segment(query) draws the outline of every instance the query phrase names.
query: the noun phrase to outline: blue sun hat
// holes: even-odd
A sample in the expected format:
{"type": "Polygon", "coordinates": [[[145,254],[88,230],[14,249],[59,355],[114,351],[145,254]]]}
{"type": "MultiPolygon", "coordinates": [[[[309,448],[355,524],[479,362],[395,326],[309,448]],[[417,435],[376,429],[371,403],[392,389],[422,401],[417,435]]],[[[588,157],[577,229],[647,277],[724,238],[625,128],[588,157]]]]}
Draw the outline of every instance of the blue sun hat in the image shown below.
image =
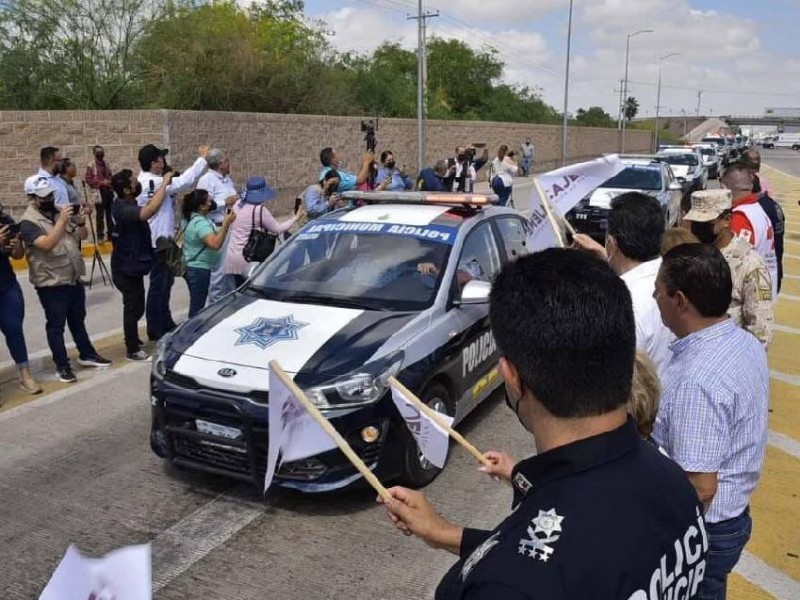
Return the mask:
{"type": "Polygon", "coordinates": [[[256,176],[247,178],[246,186],[242,194],[242,201],[247,204],[258,205],[276,198],[276,191],[269,185],[264,177],[256,176]]]}

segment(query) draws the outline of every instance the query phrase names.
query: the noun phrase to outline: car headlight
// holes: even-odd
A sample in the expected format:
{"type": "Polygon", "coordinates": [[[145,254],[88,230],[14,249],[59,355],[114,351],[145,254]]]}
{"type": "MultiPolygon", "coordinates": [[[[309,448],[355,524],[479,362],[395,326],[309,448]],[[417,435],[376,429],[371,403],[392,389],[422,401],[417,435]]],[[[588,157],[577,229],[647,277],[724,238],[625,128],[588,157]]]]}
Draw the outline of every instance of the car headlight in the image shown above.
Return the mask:
{"type": "Polygon", "coordinates": [[[313,387],[305,390],[307,397],[317,406],[321,408],[346,408],[374,403],[381,398],[389,387],[388,378],[397,375],[403,363],[404,353],[400,351],[366,365],[357,371],[320,386],[313,387]]]}
{"type": "Polygon", "coordinates": [[[156,345],[155,351],[152,358],[152,374],[161,380],[166,374],[167,368],[166,363],[167,351],[172,332],[166,334],[160,338],[156,345]]]}

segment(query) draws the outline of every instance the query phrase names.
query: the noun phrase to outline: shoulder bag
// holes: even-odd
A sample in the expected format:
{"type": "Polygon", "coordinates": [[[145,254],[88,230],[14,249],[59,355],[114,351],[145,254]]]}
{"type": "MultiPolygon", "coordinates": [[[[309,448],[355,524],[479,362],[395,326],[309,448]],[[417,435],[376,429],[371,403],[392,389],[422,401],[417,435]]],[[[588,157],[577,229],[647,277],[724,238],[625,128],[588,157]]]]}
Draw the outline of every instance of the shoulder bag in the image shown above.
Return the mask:
{"type": "Polygon", "coordinates": [[[246,262],[262,262],[268,258],[274,250],[277,240],[277,236],[267,231],[261,229],[261,225],[264,206],[257,207],[260,209],[259,216],[258,228],[256,228],[255,216],[256,208],[254,205],[252,216],[251,229],[246,243],[243,249],[243,257],[246,262]]]}

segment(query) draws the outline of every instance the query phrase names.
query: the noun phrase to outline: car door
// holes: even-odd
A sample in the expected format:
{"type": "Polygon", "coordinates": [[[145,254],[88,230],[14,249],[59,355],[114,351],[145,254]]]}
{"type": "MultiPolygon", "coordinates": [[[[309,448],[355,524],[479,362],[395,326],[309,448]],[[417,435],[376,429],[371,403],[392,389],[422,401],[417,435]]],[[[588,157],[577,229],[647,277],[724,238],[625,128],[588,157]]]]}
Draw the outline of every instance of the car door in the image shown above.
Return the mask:
{"type": "Polygon", "coordinates": [[[527,239],[530,234],[530,227],[527,221],[520,217],[509,215],[496,218],[493,222],[500,248],[504,251],[504,262],[515,260],[520,257],[529,254],[527,243],[527,239]]]}
{"type": "MultiPolygon", "coordinates": [[[[456,303],[452,303],[449,311],[457,332],[451,340],[458,352],[460,359],[451,364],[448,375],[454,385],[456,398],[460,399],[456,407],[456,416],[458,420],[477,405],[493,388],[499,376],[495,367],[499,357],[489,325],[488,304],[460,306],[456,303]]],[[[458,299],[464,286],[470,281],[475,280],[490,282],[499,271],[503,262],[503,256],[490,222],[486,221],[476,225],[467,235],[456,259],[456,271],[452,279],[453,299],[458,299]]]]}

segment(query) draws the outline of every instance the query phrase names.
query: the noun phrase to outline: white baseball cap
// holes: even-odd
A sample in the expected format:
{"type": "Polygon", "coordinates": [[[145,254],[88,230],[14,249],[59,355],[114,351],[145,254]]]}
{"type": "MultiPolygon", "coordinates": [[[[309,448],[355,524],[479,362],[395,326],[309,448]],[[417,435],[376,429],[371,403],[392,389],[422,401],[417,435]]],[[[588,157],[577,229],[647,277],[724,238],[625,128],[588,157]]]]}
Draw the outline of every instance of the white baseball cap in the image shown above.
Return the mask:
{"type": "Polygon", "coordinates": [[[49,179],[38,175],[34,175],[26,179],[24,186],[25,193],[30,196],[36,196],[42,198],[54,193],[54,189],[51,185],[49,179]]]}

